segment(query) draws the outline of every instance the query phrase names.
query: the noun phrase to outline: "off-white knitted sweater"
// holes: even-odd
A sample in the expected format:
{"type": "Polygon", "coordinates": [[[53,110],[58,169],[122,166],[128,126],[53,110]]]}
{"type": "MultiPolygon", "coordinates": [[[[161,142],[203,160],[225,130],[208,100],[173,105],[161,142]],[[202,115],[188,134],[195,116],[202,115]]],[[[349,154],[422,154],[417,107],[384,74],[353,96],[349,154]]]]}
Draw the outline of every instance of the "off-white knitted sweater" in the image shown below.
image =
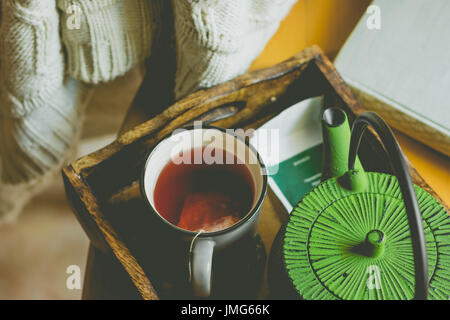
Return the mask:
{"type": "MultiPolygon", "coordinates": [[[[150,55],[153,35],[158,23],[165,22],[159,11],[163,0],[1,0],[0,50],[0,221],[14,218],[35,190],[39,189],[45,177],[57,171],[68,158],[71,150],[79,134],[83,112],[80,101],[86,83],[93,84],[109,81],[125,73],[150,55]]],[[[175,96],[179,98],[201,87],[208,87],[230,79],[246,71],[252,61],[260,52],[278,27],[280,21],[287,13],[295,0],[172,0],[177,57],[175,96]]]]}

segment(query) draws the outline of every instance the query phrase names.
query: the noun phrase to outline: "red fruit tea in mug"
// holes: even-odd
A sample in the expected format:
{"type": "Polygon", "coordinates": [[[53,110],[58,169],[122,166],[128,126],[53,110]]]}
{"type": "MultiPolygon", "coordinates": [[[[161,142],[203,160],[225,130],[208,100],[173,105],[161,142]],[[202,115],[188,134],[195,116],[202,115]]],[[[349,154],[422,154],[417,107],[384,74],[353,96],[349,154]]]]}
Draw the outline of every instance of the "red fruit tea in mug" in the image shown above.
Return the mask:
{"type": "Polygon", "coordinates": [[[194,152],[204,152],[203,148],[189,150],[192,162],[188,164],[184,163],[178,164],[171,161],[165,166],[159,175],[154,191],[154,203],[156,209],[162,217],[171,223],[183,229],[196,232],[202,230],[208,232],[219,231],[231,226],[244,217],[250,210],[253,204],[254,196],[254,186],[250,171],[245,164],[238,164],[236,156],[216,147],[212,153],[213,157],[218,152],[222,153],[223,164],[207,164],[203,161],[199,164],[194,164],[194,152]],[[225,159],[234,159],[233,164],[225,164],[225,159]]]}

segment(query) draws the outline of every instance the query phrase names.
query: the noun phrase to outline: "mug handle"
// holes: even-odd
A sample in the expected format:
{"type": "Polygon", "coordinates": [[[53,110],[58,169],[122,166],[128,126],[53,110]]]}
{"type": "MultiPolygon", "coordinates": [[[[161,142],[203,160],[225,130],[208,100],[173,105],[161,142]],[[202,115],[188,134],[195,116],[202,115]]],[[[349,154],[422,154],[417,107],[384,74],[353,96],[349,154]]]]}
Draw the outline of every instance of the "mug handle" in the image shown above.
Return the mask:
{"type": "Polygon", "coordinates": [[[212,261],[215,244],[215,242],[209,239],[202,239],[197,238],[194,245],[191,255],[190,259],[191,263],[191,282],[193,286],[194,290],[194,295],[198,297],[209,297],[211,292],[212,268],[212,261]]]}

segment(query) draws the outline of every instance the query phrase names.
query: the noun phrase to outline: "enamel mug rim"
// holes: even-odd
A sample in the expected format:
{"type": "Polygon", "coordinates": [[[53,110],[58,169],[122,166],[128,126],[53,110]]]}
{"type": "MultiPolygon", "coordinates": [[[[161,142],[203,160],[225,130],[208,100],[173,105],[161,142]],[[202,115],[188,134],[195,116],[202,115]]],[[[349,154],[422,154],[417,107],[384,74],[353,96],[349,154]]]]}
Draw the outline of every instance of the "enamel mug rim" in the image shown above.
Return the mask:
{"type": "MultiPolygon", "coordinates": [[[[262,185],[256,200],[253,205],[251,210],[240,220],[231,226],[222,230],[211,232],[203,232],[201,233],[180,228],[165,219],[157,210],[150,199],[146,190],[145,181],[146,174],[150,160],[162,145],[164,141],[172,137],[172,133],[161,139],[158,143],[146,156],[146,160],[140,178],[140,188],[141,194],[148,208],[151,209],[153,215],[155,215],[166,225],[188,236],[202,238],[215,237],[232,231],[238,228],[244,224],[260,211],[261,207],[266,195],[268,183],[267,170],[262,158],[256,149],[247,141],[242,137],[236,134],[232,134],[223,128],[207,125],[209,126],[203,126],[199,128],[192,126],[183,127],[186,131],[197,130],[217,130],[224,134],[227,134],[245,144],[248,149],[253,152],[258,162],[259,168],[261,172],[262,180],[262,185]]],[[[157,177],[158,177],[162,170],[159,170],[157,177]]],[[[258,192],[256,189],[255,194],[258,192]]]]}

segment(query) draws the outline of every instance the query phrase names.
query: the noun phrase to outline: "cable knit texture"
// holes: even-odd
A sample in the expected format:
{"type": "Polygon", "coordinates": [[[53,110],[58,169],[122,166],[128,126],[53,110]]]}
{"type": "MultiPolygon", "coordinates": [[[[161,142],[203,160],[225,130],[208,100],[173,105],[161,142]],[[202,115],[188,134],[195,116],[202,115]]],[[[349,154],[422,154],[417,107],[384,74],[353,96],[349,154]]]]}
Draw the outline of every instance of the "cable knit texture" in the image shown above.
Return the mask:
{"type": "Polygon", "coordinates": [[[152,35],[152,24],[150,11],[151,5],[149,0],[59,0],[58,5],[62,13],[62,28],[63,40],[67,50],[68,58],[68,73],[75,78],[90,83],[97,83],[111,80],[119,75],[123,75],[135,65],[150,55],[152,35]],[[73,26],[73,22],[70,18],[79,15],[79,29],[73,26]]]}
{"type": "Polygon", "coordinates": [[[253,60],[260,54],[267,42],[278,28],[280,22],[290,10],[296,0],[190,0],[186,1],[172,0],[174,8],[177,55],[177,68],[175,94],[178,99],[195,90],[204,87],[209,87],[233,78],[247,70],[253,60]]]}
{"type": "Polygon", "coordinates": [[[0,219],[11,219],[16,216],[33,192],[41,187],[51,170],[61,165],[66,158],[74,142],[80,122],[79,120],[78,99],[79,87],[76,81],[64,81],[64,61],[59,34],[59,19],[54,0],[3,0],[2,5],[2,17],[0,33],[0,156],[0,219]]]}
{"type": "MultiPolygon", "coordinates": [[[[111,80],[125,73],[150,55],[152,40],[160,22],[168,21],[161,17],[161,6],[171,4],[163,0],[1,0],[0,50],[0,221],[14,218],[32,195],[41,189],[44,183],[58,173],[64,162],[71,158],[82,124],[84,101],[88,91],[85,83],[93,84],[111,80]]],[[[260,53],[295,0],[172,0],[177,60],[177,70],[175,84],[175,95],[179,98],[199,88],[208,87],[230,79],[246,71],[250,64],[260,53]]]]}

